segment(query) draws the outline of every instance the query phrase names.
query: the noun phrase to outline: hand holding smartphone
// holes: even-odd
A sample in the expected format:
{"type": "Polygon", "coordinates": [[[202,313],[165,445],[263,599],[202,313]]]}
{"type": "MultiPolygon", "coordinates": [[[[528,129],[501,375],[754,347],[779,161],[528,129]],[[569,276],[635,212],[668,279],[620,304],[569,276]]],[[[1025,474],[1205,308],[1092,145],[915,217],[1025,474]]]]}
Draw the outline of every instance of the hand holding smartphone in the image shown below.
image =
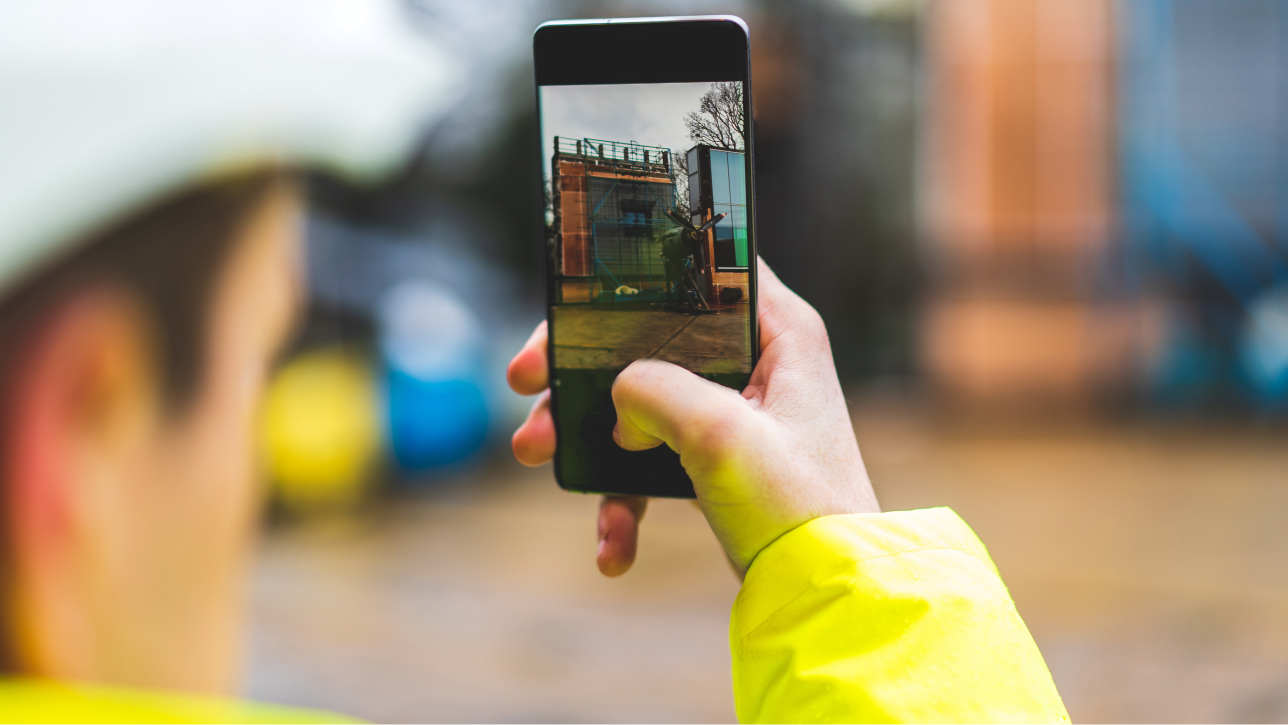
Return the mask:
{"type": "MultiPolygon", "coordinates": [[[[763,548],[797,526],[822,515],[879,512],[853,432],[847,407],[832,360],[826,329],[817,313],[759,262],[761,353],[749,385],[741,394],[673,365],[654,360],[638,360],[621,373],[613,391],[619,446],[637,452],[665,445],[678,452],[693,480],[703,514],[737,569],[745,570],[763,548]]],[[[546,324],[542,323],[512,362],[507,375],[514,390],[526,395],[542,394],[512,440],[516,458],[527,465],[542,465],[553,458],[556,441],[548,393],[546,324]]],[[[639,525],[648,498],[607,495],[600,508],[597,562],[601,572],[614,577],[629,569],[635,558],[639,525]]]]}
{"type": "Polygon", "coordinates": [[[554,456],[556,479],[567,490],[641,496],[694,497],[694,488],[675,451],[664,444],[644,451],[627,451],[614,440],[613,382],[634,360],[662,359],[736,391],[746,387],[758,355],[753,159],[748,31],[737,17],[712,17],[560,22],[543,24],[533,36],[545,199],[548,372],[551,411],[558,443],[554,456]]]}

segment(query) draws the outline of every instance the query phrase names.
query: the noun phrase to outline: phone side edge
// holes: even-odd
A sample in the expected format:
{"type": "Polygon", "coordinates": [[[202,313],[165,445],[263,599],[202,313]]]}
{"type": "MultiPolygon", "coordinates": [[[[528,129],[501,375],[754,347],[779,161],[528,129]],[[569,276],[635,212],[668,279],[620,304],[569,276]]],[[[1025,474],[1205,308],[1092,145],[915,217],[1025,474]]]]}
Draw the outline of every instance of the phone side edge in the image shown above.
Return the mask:
{"type": "MultiPolygon", "coordinates": [[[[553,280],[555,271],[551,245],[546,236],[547,225],[545,203],[545,195],[554,191],[546,187],[552,182],[545,178],[542,137],[543,132],[541,110],[541,85],[537,82],[538,74],[534,73],[534,118],[533,131],[535,138],[536,167],[539,181],[536,203],[539,220],[538,242],[542,259],[544,316],[546,320],[548,341],[553,341],[555,334],[555,321],[552,314],[555,290],[553,280]]],[[[552,461],[552,471],[557,484],[563,490],[574,490],[565,485],[561,462],[561,441],[556,424],[558,408],[558,397],[555,384],[553,345],[548,342],[546,350],[547,377],[550,403],[551,424],[556,429],[556,447],[552,461]]],[[[533,33],[533,53],[534,71],[539,59],[537,53],[537,34],[550,23],[542,23],[533,33]]]]}

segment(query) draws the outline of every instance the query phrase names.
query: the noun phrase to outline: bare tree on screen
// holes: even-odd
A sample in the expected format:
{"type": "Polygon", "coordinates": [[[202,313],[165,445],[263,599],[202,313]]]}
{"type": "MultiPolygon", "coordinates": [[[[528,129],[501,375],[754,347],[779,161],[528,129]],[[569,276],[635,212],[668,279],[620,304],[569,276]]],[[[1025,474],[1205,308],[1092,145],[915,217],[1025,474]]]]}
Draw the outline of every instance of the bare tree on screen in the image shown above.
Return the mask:
{"type": "Polygon", "coordinates": [[[745,118],[741,82],[721,82],[712,84],[710,90],[700,98],[699,112],[691,112],[686,115],[685,122],[689,137],[695,144],[703,144],[723,148],[742,150],[745,145],[745,118]]]}
{"type": "Polygon", "coordinates": [[[672,149],[670,153],[671,160],[670,169],[670,175],[675,191],[675,198],[674,203],[676,212],[687,218],[690,214],[689,203],[689,173],[687,155],[684,151],[672,149]]]}

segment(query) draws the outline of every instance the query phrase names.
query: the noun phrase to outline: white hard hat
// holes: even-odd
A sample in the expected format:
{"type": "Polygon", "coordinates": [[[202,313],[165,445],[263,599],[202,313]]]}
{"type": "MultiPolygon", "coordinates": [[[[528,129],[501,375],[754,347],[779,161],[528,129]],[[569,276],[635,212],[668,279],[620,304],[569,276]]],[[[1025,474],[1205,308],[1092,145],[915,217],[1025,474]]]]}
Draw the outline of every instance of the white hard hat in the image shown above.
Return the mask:
{"type": "Polygon", "coordinates": [[[374,179],[405,161],[431,120],[442,113],[457,95],[458,77],[445,54],[390,0],[0,0],[0,294],[28,272],[70,249],[79,238],[186,185],[238,169],[273,163],[319,167],[354,180],[374,179]]]}

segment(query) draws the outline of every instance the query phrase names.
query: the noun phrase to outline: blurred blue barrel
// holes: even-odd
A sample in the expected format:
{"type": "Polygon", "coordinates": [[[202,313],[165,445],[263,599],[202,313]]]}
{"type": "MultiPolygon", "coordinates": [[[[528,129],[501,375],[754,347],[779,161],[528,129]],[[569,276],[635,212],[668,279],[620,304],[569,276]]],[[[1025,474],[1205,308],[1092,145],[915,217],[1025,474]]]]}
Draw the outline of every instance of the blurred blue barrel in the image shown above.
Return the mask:
{"type": "Polygon", "coordinates": [[[389,290],[379,306],[380,348],[384,363],[389,444],[395,461],[405,472],[416,474],[457,467],[475,458],[487,441],[489,414],[486,394],[484,332],[477,316],[460,296],[437,284],[417,281],[405,282],[389,290]]]}

